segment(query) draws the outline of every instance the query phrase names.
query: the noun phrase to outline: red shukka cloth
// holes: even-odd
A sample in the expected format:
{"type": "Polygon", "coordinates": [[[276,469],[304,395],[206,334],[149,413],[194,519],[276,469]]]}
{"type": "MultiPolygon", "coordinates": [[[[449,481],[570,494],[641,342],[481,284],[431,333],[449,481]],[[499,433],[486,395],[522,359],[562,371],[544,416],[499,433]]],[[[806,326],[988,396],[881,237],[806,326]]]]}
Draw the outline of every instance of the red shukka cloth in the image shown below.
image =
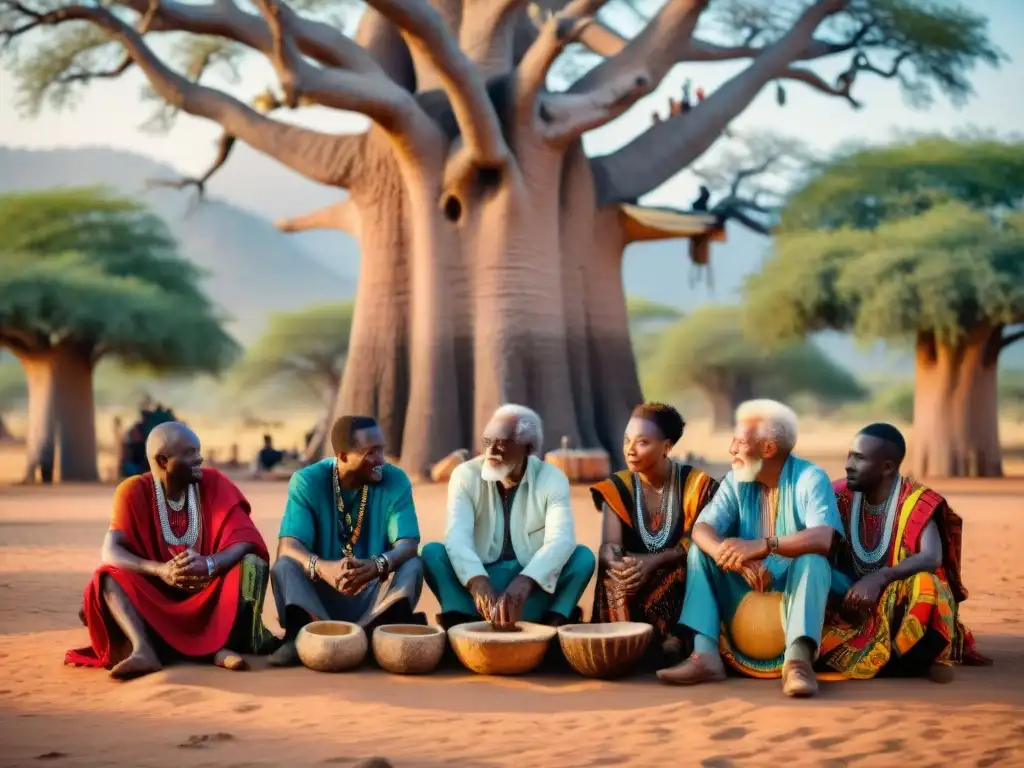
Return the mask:
{"type": "MultiPolygon", "coordinates": [[[[229,638],[237,613],[240,587],[240,570],[237,566],[219,576],[198,593],[190,593],[168,586],[158,579],[105,564],[98,568],[85,590],[83,611],[91,642],[90,647],[67,651],[65,664],[109,668],[111,644],[108,628],[112,621],[102,596],[101,577],[107,573],[119,584],[150,629],[176,651],[190,657],[209,656],[222,649],[229,638]]],[[[240,542],[255,544],[255,554],[269,561],[266,545],[251,519],[251,506],[239,489],[219,471],[205,468],[199,483],[202,529],[194,550],[203,555],[216,554],[240,542]]],[[[164,541],[157,512],[152,474],[148,473],[122,481],[115,493],[111,529],[119,531],[126,538],[127,549],[140,558],[160,562],[168,561],[185,548],[170,546],[164,541]]],[[[174,535],[183,535],[188,514],[180,514],[185,525],[176,525],[171,512],[174,535]]]]}

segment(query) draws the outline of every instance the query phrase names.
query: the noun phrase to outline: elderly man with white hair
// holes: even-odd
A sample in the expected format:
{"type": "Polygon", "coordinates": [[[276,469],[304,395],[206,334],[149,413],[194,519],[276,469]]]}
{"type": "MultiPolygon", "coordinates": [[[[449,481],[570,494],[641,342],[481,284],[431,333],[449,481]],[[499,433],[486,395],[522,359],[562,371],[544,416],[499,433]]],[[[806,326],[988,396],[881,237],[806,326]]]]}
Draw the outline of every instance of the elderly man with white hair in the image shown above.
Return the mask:
{"type": "Polygon", "coordinates": [[[485,619],[498,629],[509,629],[522,620],[558,626],[575,619],[578,604],[596,566],[593,553],[576,542],[568,479],[560,469],[542,460],[543,432],[539,415],[525,407],[508,403],[497,410],[483,431],[483,455],[462,464],[452,474],[449,485],[445,542],[428,544],[421,553],[427,583],[441,604],[440,622],[445,628],[460,623],[485,619]]]}
{"type": "Polygon", "coordinates": [[[835,535],[842,535],[842,525],[829,477],[822,468],[792,454],[797,438],[797,417],[789,407],[771,400],[756,400],[743,403],[736,411],[736,427],[730,450],[733,465],[710,504],[702,512],[694,525],[688,557],[687,587],[680,623],[694,631],[694,653],[680,665],[658,672],[659,678],[668,683],[691,684],[725,679],[722,655],[734,669],[757,678],[781,677],[785,695],[810,696],[817,692],[817,681],[812,667],[820,640],[832,573],[827,559],[835,535]],[[743,627],[744,642],[737,642],[733,620],[752,591],[781,593],[781,628],[785,636],[784,651],[777,654],[766,649],[770,642],[755,651],[757,637],[769,638],[780,630],[773,617],[756,619],[764,625],[743,627]]]}

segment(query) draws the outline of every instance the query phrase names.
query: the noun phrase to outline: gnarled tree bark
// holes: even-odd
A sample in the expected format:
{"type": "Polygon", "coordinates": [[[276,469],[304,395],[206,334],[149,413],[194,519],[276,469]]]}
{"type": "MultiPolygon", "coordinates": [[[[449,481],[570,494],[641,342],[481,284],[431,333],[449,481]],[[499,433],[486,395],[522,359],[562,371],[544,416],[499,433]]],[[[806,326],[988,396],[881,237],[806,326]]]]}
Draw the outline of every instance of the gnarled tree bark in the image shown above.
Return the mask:
{"type": "Polygon", "coordinates": [[[550,448],[566,436],[575,445],[602,446],[618,462],[623,425],[641,396],[630,339],[622,277],[622,253],[628,242],[618,204],[646,194],[699,157],[769,81],[790,75],[791,65],[848,49],[813,36],[823,20],[844,8],[847,0],[816,0],[785,35],[763,48],[721,48],[692,36],[708,0],[670,0],[646,32],[617,47],[593,19],[603,0],[550,0],[559,13],[534,29],[521,2],[508,0],[371,0],[353,42],[330,26],[301,16],[279,0],[256,0],[256,14],[233,3],[127,0],[122,5],[148,17],[145,31],[217,35],[264,54],[277,72],[286,105],[314,104],[366,114],[374,125],[364,136],[332,136],[271,119],[230,96],[181,77],[162,63],[137,30],[105,7],[74,5],[26,15],[40,26],[89,21],[118,39],[157,92],[183,111],[220,123],[225,132],[310,178],[349,191],[345,204],[283,223],[287,231],[327,226],[346,230],[362,242],[362,263],[348,359],[334,412],[375,414],[405,468],[416,476],[454,449],[474,446],[491,411],[505,401],[521,402],[541,412],[550,448]],[[613,120],[646,95],[677,61],[750,58],[749,67],[689,112],[661,123],[609,156],[588,159],[581,150],[581,135],[613,120]],[[562,94],[545,90],[548,69],[567,44],[578,40],[591,45],[604,39],[611,58],[562,94]]]}

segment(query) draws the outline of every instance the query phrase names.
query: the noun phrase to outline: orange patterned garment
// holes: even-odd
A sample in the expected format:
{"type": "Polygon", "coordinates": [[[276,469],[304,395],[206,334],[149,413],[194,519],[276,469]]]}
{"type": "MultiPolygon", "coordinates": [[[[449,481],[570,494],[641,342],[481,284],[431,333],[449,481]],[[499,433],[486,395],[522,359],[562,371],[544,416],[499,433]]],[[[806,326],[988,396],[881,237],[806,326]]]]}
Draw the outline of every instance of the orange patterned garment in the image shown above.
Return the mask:
{"type": "MultiPolygon", "coordinates": [[[[918,553],[923,532],[928,523],[934,521],[938,527],[943,547],[943,565],[934,573],[922,573],[892,583],[884,590],[874,611],[858,624],[851,624],[834,610],[827,612],[820,647],[819,664],[855,679],[871,679],[885,670],[887,674],[908,674],[925,671],[933,662],[987,664],[992,662],[976,651],[974,637],[959,619],[959,606],[967,597],[961,574],[962,521],[937,493],[908,478],[904,478],[897,498],[898,512],[893,522],[895,527],[888,550],[880,561],[880,567],[890,567],[918,553]]],[[[856,579],[852,548],[849,542],[854,495],[843,479],[833,485],[847,537],[833,553],[833,568],[856,579]]],[[[868,536],[867,547],[881,540],[882,531],[861,527],[860,536],[868,536]]]]}

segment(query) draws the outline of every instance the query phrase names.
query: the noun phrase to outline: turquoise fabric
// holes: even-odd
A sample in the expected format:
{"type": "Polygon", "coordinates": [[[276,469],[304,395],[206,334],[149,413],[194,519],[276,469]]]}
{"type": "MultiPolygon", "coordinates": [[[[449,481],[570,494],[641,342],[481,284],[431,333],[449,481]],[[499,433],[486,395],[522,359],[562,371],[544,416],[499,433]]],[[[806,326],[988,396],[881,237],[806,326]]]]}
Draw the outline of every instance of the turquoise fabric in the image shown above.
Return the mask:
{"type": "MultiPolygon", "coordinates": [[[[775,525],[776,536],[783,537],[812,527],[829,526],[842,537],[844,531],[831,483],[825,470],[809,461],[790,454],[785,463],[779,481],[779,494],[775,525]]],[[[737,482],[731,470],[723,480],[711,502],[703,509],[696,522],[708,524],[721,536],[755,540],[763,538],[761,530],[760,506],[761,484],[754,482],[737,482]]],[[[765,561],[775,580],[780,582],[788,567],[791,559],[773,553],[765,561]]]]}
{"type": "MultiPolygon", "coordinates": [[[[296,538],[309,550],[325,560],[339,560],[342,556],[342,543],[339,537],[340,523],[335,499],[332,474],[335,470],[335,459],[324,459],[293,474],[289,484],[288,497],[278,536],[296,538]]],[[[353,548],[353,556],[363,559],[388,551],[399,539],[418,539],[420,535],[410,481],[402,469],[386,463],[380,482],[369,486],[367,505],[360,535],[353,548]]],[[[361,494],[361,489],[342,492],[346,509],[352,509],[353,524],[357,516],[361,494]]]]}
{"type": "MultiPolygon", "coordinates": [[[[540,622],[546,613],[554,613],[568,620],[578,604],[595,570],[596,562],[594,555],[588,548],[581,545],[576,547],[569,559],[561,571],[553,594],[546,593],[538,587],[534,588],[524,604],[522,620],[532,622],[540,622]]],[[[459,581],[443,544],[431,543],[423,547],[421,554],[424,566],[424,575],[428,585],[439,601],[442,613],[454,613],[480,618],[470,593],[459,581]]],[[[496,593],[502,593],[522,571],[524,567],[514,561],[500,561],[484,567],[496,593]]]]}

